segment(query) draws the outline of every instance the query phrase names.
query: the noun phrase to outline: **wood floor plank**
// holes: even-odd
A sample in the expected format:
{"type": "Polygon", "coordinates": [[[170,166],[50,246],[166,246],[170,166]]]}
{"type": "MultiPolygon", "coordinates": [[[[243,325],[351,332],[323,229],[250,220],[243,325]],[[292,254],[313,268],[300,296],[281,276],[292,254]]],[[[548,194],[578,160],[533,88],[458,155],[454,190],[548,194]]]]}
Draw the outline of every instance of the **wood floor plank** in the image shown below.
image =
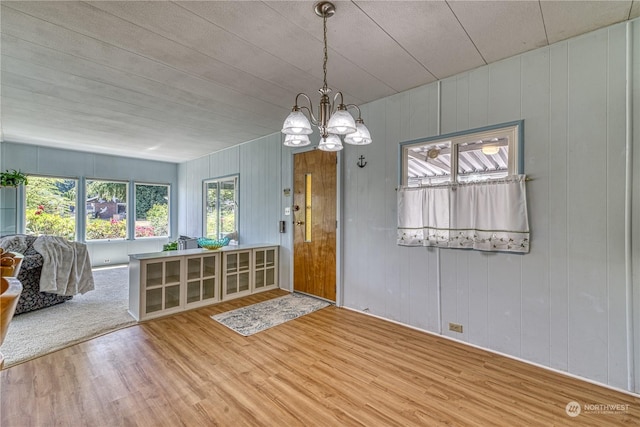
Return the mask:
{"type": "Polygon", "coordinates": [[[4,370],[0,374],[0,426],[5,427],[80,426],[340,426],[480,426],[547,425],[616,426],[640,425],[640,398],[616,391],[369,316],[332,306],[245,338],[211,319],[212,315],[286,294],[278,289],[142,323],[4,370]],[[564,410],[570,401],[577,401],[586,409],[574,420],[564,410]],[[585,405],[629,405],[626,410],[603,413],[585,405]]]}

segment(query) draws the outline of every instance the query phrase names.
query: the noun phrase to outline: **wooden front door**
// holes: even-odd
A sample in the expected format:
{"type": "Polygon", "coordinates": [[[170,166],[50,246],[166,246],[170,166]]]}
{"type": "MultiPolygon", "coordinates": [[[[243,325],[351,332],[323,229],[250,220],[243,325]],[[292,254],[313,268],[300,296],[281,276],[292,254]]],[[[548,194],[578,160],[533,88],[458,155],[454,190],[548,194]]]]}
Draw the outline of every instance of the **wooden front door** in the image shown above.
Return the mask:
{"type": "Polygon", "coordinates": [[[337,187],[337,154],[333,152],[325,152],[318,149],[294,155],[294,187],[293,210],[294,246],[294,290],[313,295],[335,302],[336,298],[336,250],[337,206],[336,201],[337,187]]]}

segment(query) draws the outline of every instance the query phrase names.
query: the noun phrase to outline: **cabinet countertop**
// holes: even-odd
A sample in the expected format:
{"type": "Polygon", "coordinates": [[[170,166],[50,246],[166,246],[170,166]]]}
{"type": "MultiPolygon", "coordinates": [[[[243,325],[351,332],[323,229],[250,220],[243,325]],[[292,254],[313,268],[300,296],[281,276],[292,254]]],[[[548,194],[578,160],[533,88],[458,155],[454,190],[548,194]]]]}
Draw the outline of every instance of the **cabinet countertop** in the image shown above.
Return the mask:
{"type": "Polygon", "coordinates": [[[142,260],[162,258],[176,257],[188,255],[197,255],[210,253],[223,252],[237,251],[280,246],[277,244],[261,243],[259,244],[246,244],[225,246],[215,250],[210,250],[202,248],[181,250],[165,251],[150,253],[131,254],[130,259],[142,260]]]}

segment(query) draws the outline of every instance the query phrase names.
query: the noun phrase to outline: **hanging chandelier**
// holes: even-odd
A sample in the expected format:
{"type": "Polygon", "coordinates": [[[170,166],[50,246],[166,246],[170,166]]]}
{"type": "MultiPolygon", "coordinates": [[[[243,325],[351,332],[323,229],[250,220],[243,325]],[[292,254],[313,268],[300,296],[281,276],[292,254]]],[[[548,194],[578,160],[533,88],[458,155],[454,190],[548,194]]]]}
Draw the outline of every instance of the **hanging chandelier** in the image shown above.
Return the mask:
{"type": "Polygon", "coordinates": [[[340,151],[343,147],[341,138],[344,134],[344,142],[355,145],[366,145],[372,142],[369,130],[364,124],[359,106],[352,104],[344,104],[342,92],[337,92],[332,101],[329,95],[332,90],[327,84],[327,65],[328,59],[327,36],[327,19],[335,14],[335,7],[333,3],[326,1],[321,1],[314,6],[315,13],[323,19],[324,55],[323,65],[324,85],[319,91],[321,95],[319,107],[315,115],[311,98],[304,93],[299,93],[295,99],[295,104],[291,112],[284,122],[282,133],[286,135],[284,145],[290,147],[298,147],[310,145],[309,135],[313,133],[311,123],[318,128],[321,136],[318,148],[324,151],[340,151]],[[358,117],[355,121],[347,110],[350,108],[357,109],[358,117]],[[304,105],[298,106],[300,96],[308,101],[308,107],[304,105]],[[303,109],[307,112],[309,117],[304,114],[303,109]]]}

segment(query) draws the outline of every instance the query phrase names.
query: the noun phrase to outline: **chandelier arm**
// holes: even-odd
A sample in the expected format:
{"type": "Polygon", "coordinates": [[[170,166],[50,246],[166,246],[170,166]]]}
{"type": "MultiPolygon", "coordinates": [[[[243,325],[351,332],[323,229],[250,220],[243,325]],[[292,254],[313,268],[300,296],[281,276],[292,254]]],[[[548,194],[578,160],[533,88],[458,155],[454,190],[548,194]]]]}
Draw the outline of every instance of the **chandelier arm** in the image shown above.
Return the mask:
{"type": "Polygon", "coordinates": [[[299,110],[306,110],[310,117],[310,121],[314,126],[318,126],[318,121],[314,115],[312,109],[306,106],[298,106],[299,110]]]}
{"type": "Polygon", "coordinates": [[[295,107],[297,108],[306,110],[310,116],[311,122],[313,125],[317,126],[319,122],[318,121],[313,112],[313,104],[309,96],[304,93],[300,93],[296,96],[295,103],[295,107]],[[309,105],[309,107],[305,106],[299,106],[298,103],[298,99],[300,96],[304,97],[307,101],[309,105]]]}
{"type": "Polygon", "coordinates": [[[361,115],[361,111],[358,105],[354,104],[348,104],[345,106],[347,109],[351,108],[355,108],[358,112],[358,119],[362,120],[361,115]]]}
{"type": "Polygon", "coordinates": [[[339,91],[334,95],[333,99],[333,103],[329,105],[331,106],[331,114],[335,113],[340,107],[344,105],[343,95],[341,91],[339,91]],[[340,97],[340,101],[341,102],[337,103],[337,98],[340,97]]]}

